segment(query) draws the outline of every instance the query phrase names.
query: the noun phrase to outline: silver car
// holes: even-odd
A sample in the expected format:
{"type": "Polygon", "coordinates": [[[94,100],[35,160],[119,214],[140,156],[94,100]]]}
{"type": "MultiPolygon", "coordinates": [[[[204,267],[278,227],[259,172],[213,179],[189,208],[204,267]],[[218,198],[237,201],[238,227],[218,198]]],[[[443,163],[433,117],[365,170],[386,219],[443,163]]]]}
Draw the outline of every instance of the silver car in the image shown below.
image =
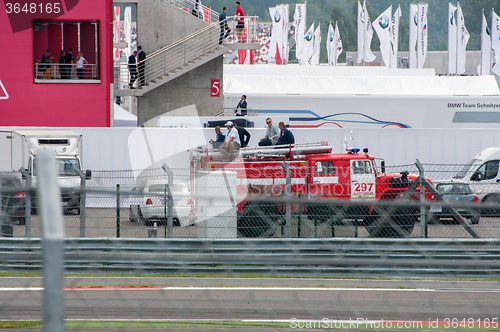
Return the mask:
{"type": "MultiPolygon", "coordinates": [[[[168,215],[168,211],[165,192],[169,182],[165,179],[156,180],[147,180],[143,189],[139,205],[131,206],[130,211],[130,219],[133,221],[143,223],[149,226],[155,222],[159,225],[166,225],[168,215]]],[[[188,226],[194,224],[193,211],[193,207],[191,201],[189,188],[183,183],[179,181],[174,181],[171,191],[173,199],[173,226],[188,226]]]]}
{"type": "MultiPolygon", "coordinates": [[[[450,203],[469,205],[472,203],[478,203],[479,200],[477,195],[473,193],[468,183],[452,182],[442,182],[436,184],[436,188],[440,196],[450,203]]],[[[480,214],[478,210],[470,207],[463,207],[459,206],[455,208],[458,211],[462,217],[470,220],[471,224],[479,224],[480,214]]],[[[431,212],[433,212],[434,217],[440,219],[442,223],[451,223],[444,220],[445,219],[453,219],[452,223],[456,222],[450,210],[446,208],[437,206],[438,207],[431,207],[431,212]]]]}

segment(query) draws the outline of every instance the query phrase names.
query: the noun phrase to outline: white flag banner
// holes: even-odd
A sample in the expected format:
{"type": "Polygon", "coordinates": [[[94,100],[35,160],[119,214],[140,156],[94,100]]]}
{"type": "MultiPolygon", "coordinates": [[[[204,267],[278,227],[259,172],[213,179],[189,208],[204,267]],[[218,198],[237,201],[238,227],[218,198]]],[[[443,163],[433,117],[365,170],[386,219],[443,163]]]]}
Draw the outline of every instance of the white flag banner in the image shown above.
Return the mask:
{"type": "Polygon", "coordinates": [[[340,36],[340,32],[336,21],[335,32],[335,38],[336,42],[335,49],[335,65],[337,65],[338,58],[341,53],[342,53],[343,49],[342,42],[340,36]]]}
{"type": "Polygon", "coordinates": [[[314,45],[314,23],[313,23],[308,30],[305,35],[304,40],[302,51],[303,60],[301,64],[304,65],[311,65],[312,55],[313,57],[314,45]]]}
{"type": "Polygon", "coordinates": [[[417,55],[416,50],[418,30],[417,21],[418,23],[418,18],[417,13],[418,7],[416,4],[410,3],[409,24],[409,68],[417,68],[417,55]]]}
{"type": "Polygon", "coordinates": [[[296,4],[295,7],[294,19],[295,31],[295,43],[296,47],[295,51],[296,53],[296,57],[300,65],[302,58],[302,50],[303,46],[306,27],[306,3],[302,4],[296,4]]]}
{"type": "Polygon", "coordinates": [[[457,31],[458,31],[456,18],[457,18],[456,12],[457,8],[449,1],[448,12],[448,74],[456,74],[457,44],[457,31]]]}
{"type": "Polygon", "coordinates": [[[127,48],[126,46],[125,51],[127,59],[132,53],[132,49],[131,45],[132,39],[131,37],[132,27],[131,21],[132,17],[132,10],[131,6],[127,6],[126,8],[125,6],[124,17],[124,29],[125,41],[127,44],[127,48]]]}
{"type": "Polygon", "coordinates": [[[335,64],[335,44],[336,46],[335,32],[330,22],[328,29],[326,43],[327,57],[327,61],[329,66],[334,66],[335,64]]]}
{"type": "Polygon", "coordinates": [[[358,34],[357,41],[357,64],[361,63],[364,58],[364,35],[365,25],[364,12],[363,8],[358,0],[358,9],[357,24],[358,28],[357,30],[358,34]]]}
{"type": "Polygon", "coordinates": [[[418,13],[417,11],[418,17],[417,28],[418,32],[417,41],[417,68],[419,69],[423,68],[425,61],[427,53],[428,33],[428,24],[427,20],[428,4],[418,3],[418,13]]]}
{"type": "Polygon", "coordinates": [[[380,43],[380,49],[383,62],[388,69],[390,67],[391,51],[391,38],[390,25],[392,13],[392,5],[381,14],[377,18],[372,24],[374,29],[378,36],[380,43]]]}
{"type": "Polygon", "coordinates": [[[484,13],[484,8],[482,14],[482,19],[481,42],[481,68],[480,75],[490,75],[491,61],[491,51],[492,45],[490,33],[486,19],[484,13]]]}
{"type": "Polygon", "coordinates": [[[283,61],[282,62],[283,55],[282,53],[283,49],[282,44],[283,38],[282,13],[282,9],[280,5],[275,7],[269,8],[269,12],[272,20],[272,30],[268,54],[268,64],[277,64],[281,65],[283,61]]]}
{"type": "Polygon", "coordinates": [[[365,62],[373,62],[376,58],[376,56],[372,53],[371,48],[371,43],[373,36],[373,29],[366,6],[366,2],[365,1],[363,6],[365,26],[364,47],[364,58],[365,62]]]}
{"type": "Polygon", "coordinates": [[[400,17],[402,16],[400,7],[398,4],[398,7],[396,11],[395,11],[391,21],[390,32],[391,40],[391,51],[390,68],[394,69],[398,68],[398,51],[399,29],[399,25],[400,17]]]}
{"type": "Polygon", "coordinates": [[[311,65],[319,65],[320,52],[321,36],[320,24],[318,24],[318,26],[315,31],[314,34],[313,53],[313,55],[311,59],[311,65]]]}
{"type": "Polygon", "coordinates": [[[466,46],[470,37],[468,32],[465,26],[463,13],[460,5],[457,2],[457,25],[458,29],[457,36],[457,74],[462,74],[466,71],[465,67],[466,59],[466,46]]]}
{"type": "Polygon", "coordinates": [[[491,72],[500,77],[500,18],[492,9],[492,21],[491,38],[492,42],[491,46],[494,52],[493,65],[491,69],[491,72]]]}
{"type": "Polygon", "coordinates": [[[288,42],[289,24],[289,6],[287,3],[286,5],[282,5],[280,6],[282,11],[282,41],[281,45],[282,49],[281,55],[282,53],[282,65],[287,64],[288,60],[289,50],[288,42]]]}

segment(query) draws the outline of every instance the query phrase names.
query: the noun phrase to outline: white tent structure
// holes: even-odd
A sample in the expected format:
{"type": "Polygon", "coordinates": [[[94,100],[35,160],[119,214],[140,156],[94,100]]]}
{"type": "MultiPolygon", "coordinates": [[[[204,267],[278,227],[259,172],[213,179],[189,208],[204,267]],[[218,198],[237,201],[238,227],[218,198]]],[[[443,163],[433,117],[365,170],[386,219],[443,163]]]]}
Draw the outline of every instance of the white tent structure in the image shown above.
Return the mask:
{"type": "Polygon", "coordinates": [[[113,116],[113,127],[137,127],[137,116],[136,116],[129,112],[118,104],[114,103],[113,116]]]}
{"type": "Polygon", "coordinates": [[[259,109],[259,115],[288,115],[291,127],[367,127],[377,128],[391,126],[406,128],[497,128],[500,123],[500,90],[493,76],[436,76],[432,68],[416,70],[392,70],[382,67],[335,67],[329,66],[307,67],[292,65],[278,67],[265,65],[253,66],[237,66],[225,65],[224,70],[224,107],[232,107],[242,94],[247,94],[248,107],[259,109]]]}

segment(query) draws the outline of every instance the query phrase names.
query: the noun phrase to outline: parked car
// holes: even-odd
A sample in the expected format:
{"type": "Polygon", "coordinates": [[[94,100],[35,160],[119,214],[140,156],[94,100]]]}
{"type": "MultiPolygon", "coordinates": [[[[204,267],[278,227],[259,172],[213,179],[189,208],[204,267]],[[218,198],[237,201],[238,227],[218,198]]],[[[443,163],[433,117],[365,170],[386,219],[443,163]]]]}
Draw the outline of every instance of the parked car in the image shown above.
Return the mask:
{"type": "MultiPolygon", "coordinates": [[[[478,196],[472,191],[468,183],[450,182],[442,182],[436,184],[436,189],[438,192],[440,197],[444,198],[448,203],[462,203],[466,204],[477,203],[479,202],[478,196]]],[[[479,224],[480,214],[478,209],[467,207],[454,207],[461,216],[470,220],[471,224],[479,224]]],[[[449,208],[435,207],[431,207],[431,212],[433,212],[434,217],[440,219],[442,223],[449,223],[443,219],[453,219],[452,223],[456,221],[449,208]]]]}
{"type": "Polygon", "coordinates": [[[1,199],[1,215],[9,215],[13,221],[18,221],[20,225],[25,225],[25,198],[26,196],[20,179],[13,174],[3,173],[5,174],[0,174],[0,187],[1,191],[0,195],[1,199]]]}
{"type": "MultiPolygon", "coordinates": [[[[165,189],[169,182],[165,179],[147,180],[140,196],[139,205],[131,205],[130,210],[130,220],[150,226],[157,222],[157,225],[166,225],[168,213],[166,208],[165,189]]],[[[174,181],[171,191],[173,199],[173,226],[188,226],[194,224],[193,211],[193,206],[191,201],[189,188],[183,183],[179,181],[174,181]]]]}

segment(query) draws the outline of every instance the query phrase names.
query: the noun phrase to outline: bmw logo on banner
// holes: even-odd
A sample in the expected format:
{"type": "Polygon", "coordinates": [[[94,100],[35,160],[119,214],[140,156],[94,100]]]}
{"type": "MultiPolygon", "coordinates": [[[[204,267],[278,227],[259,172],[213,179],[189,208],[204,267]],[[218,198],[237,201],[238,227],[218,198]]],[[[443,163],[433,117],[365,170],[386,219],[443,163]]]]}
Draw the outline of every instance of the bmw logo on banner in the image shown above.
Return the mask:
{"type": "Polygon", "coordinates": [[[415,14],[414,19],[415,26],[416,25],[418,25],[418,18],[417,14],[415,14]]]}
{"type": "Polygon", "coordinates": [[[389,24],[389,17],[385,16],[384,16],[379,19],[379,24],[382,29],[384,29],[388,28],[389,24]]]}
{"type": "Polygon", "coordinates": [[[334,36],[332,32],[329,37],[329,41],[332,42],[334,41],[334,36]]]}
{"type": "Polygon", "coordinates": [[[305,37],[306,41],[311,41],[313,38],[313,34],[310,32],[308,32],[305,37]]]}
{"type": "Polygon", "coordinates": [[[281,16],[277,10],[274,17],[274,19],[276,23],[280,21],[281,17],[281,16]]]}

